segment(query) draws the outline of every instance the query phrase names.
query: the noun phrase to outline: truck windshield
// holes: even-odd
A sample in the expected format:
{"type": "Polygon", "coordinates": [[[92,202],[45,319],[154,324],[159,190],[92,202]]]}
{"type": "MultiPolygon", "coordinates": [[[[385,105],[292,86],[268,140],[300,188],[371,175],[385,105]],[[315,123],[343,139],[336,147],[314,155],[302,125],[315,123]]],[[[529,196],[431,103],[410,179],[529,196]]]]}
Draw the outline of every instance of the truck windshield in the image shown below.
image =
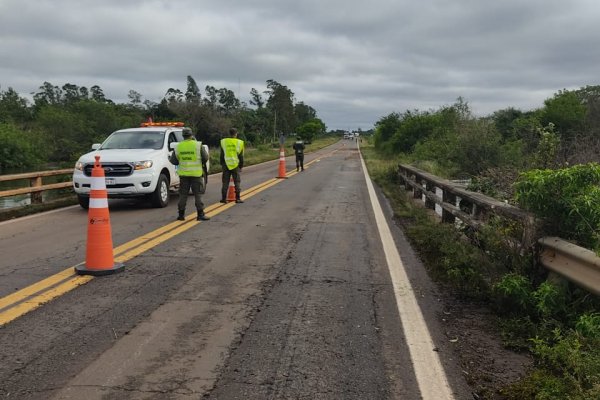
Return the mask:
{"type": "Polygon", "coordinates": [[[136,131],[134,132],[116,132],[107,138],[100,148],[100,150],[113,149],[160,149],[163,147],[164,139],[164,132],[148,131],[136,131]]]}

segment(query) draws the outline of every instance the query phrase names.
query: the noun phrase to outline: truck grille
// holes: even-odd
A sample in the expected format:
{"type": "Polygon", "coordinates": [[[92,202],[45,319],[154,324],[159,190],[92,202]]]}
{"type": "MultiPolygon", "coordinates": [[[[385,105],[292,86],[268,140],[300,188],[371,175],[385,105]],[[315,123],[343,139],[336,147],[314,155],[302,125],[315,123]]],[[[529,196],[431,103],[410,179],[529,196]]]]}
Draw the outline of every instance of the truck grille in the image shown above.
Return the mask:
{"type": "MultiPolygon", "coordinates": [[[[132,174],[134,169],[132,164],[128,163],[101,163],[104,170],[105,177],[121,177],[128,176],[132,174]]],[[[84,173],[87,177],[92,175],[93,164],[87,164],[84,168],[84,173]]]]}

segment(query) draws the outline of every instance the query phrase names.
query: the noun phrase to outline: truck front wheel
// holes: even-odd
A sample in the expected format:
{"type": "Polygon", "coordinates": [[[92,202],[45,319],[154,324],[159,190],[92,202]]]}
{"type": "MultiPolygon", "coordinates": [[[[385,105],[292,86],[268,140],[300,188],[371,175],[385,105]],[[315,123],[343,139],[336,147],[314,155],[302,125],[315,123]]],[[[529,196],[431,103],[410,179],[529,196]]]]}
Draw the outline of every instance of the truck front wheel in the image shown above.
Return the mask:
{"type": "Polygon", "coordinates": [[[169,188],[169,178],[164,174],[160,174],[155,191],[151,195],[151,202],[153,207],[158,208],[163,208],[167,206],[169,202],[169,195],[170,197],[169,188]]]}
{"type": "Polygon", "coordinates": [[[89,197],[87,196],[77,195],[79,205],[84,209],[89,209],[89,197]]]}

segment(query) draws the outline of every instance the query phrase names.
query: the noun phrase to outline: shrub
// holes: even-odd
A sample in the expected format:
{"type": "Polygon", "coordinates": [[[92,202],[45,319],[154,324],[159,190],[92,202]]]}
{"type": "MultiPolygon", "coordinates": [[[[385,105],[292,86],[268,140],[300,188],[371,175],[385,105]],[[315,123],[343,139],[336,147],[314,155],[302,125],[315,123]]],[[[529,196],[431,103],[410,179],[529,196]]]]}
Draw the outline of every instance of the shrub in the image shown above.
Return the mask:
{"type": "Polygon", "coordinates": [[[522,173],[515,185],[516,193],[516,199],[520,206],[533,212],[539,217],[545,219],[549,235],[550,234],[577,241],[580,245],[596,250],[600,250],[600,188],[600,165],[596,163],[590,163],[557,170],[533,170],[522,173]]]}
{"type": "Polygon", "coordinates": [[[37,135],[33,132],[24,132],[12,124],[0,124],[0,142],[2,145],[0,148],[0,170],[10,168],[22,168],[31,167],[40,164],[44,161],[43,154],[44,147],[40,145],[37,135]]]}

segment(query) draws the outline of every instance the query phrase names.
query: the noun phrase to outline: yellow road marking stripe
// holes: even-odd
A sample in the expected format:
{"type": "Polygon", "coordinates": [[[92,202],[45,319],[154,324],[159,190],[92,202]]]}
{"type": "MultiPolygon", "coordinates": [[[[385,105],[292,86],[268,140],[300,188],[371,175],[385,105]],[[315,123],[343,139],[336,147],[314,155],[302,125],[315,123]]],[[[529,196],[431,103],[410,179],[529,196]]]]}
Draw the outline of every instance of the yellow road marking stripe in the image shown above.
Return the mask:
{"type": "Polygon", "coordinates": [[[74,270],[71,268],[62,271],[16,292],[0,299],[0,309],[6,308],[6,307],[23,300],[64,280],[74,275],[74,270]]]}
{"type": "MultiPolygon", "coordinates": [[[[11,307],[0,313],[0,326],[5,324],[37,308],[41,305],[67,292],[92,280],[94,277],[89,275],[77,276],[72,266],[62,271],[0,299],[0,310],[11,307]],[[58,285],[56,284],[66,279],[70,279],[58,285]]],[[[114,261],[120,263],[127,261],[187,230],[200,223],[195,221],[196,213],[189,215],[183,223],[179,221],[173,222],[141,236],[115,248],[112,253],[116,256],[114,261]]],[[[272,178],[241,193],[241,198],[245,199],[253,196],[283,181],[277,178],[272,178]]],[[[216,203],[206,208],[206,214],[212,217],[232,207],[237,203],[232,202],[226,204],[216,203]]],[[[297,171],[291,170],[287,175],[296,175],[297,171]]],[[[316,161],[314,160],[305,165],[305,168],[316,161]]],[[[334,150],[331,154],[338,150],[334,150]]]]}
{"type": "Polygon", "coordinates": [[[75,288],[86,283],[92,279],[92,276],[77,276],[31,299],[21,303],[14,307],[4,312],[0,313],[0,326],[5,324],[37,308],[43,304],[70,291],[75,288]]]}

